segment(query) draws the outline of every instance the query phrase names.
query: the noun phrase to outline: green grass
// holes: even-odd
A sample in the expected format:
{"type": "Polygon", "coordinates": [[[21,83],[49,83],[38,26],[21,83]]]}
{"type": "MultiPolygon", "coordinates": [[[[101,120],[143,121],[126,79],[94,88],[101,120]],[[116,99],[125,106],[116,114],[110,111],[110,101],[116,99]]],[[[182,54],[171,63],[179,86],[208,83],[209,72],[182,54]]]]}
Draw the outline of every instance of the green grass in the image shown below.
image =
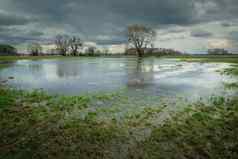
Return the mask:
{"type": "Polygon", "coordinates": [[[66,58],[71,58],[71,56],[0,56],[0,63],[4,61],[8,61],[23,60],[36,60],[47,59],[51,59],[66,58]]]}
{"type": "Polygon", "coordinates": [[[15,93],[13,93],[7,90],[3,89],[2,91],[1,89],[0,96],[0,111],[5,108],[14,104],[14,99],[15,93]]]}
{"type": "MultiPolygon", "coordinates": [[[[194,61],[201,61],[201,60],[205,62],[211,62],[209,61],[218,62],[225,62],[238,63],[238,55],[176,55],[172,55],[170,56],[162,56],[160,57],[169,58],[179,58],[183,60],[194,61]]],[[[51,59],[64,58],[76,58],[72,56],[60,56],[52,55],[48,55],[46,56],[0,56],[0,62],[3,61],[10,61],[21,60],[25,59],[32,60],[51,59]]],[[[122,56],[127,57],[124,55],[119,55],[114,57],[118,57],[122,56]]],[[[108,56],[111,57],[111,55],[108,56]]]]}
{"type": "Polygon", "coordinates": [[[225,63],[238,63],[238,55],[201,55],[203,56],[199,55],[201,56],[177,56],[177,58],[183,61],[190,62],[203,62],[201,63],[213,62],[220,63],[218,62],[225,63]]]}
{"type": "MultiPolygon", "coordinates": [[[[232,65],[232,66],[231,68],[227,68],[220,72],[223,74],[231,76],[236,77],[238,76],[238,65],[232,65]]],[[[224,83],[225,88],[235,90],[233,89],[238,89],[238,82],[226,83],[228,82],[224,83]]]]}
{"type": "Polygon", "coordinates": [[[188,62],[201,62],[205,63],[209,62],[224,63],[238,63],[238,59],[237,57],[235,58],[179,58],[182,60],[188,62]]]}
{"type": "MultiPolygon", "coordinates": [[[[75,97],[50,96],[41,91],[27,92],[5,89],[1,89],[0,98],[0,119],[1,117],[0,126],[0,158],[8,159],[17,158],[78,158],[108,158],[113,155],[109,152],[108,152],[120,136],[124,136],[124,131],[115,124],[96,121],[88,114],[89,118],[81,119],[76,116],[70,116],[75,112],[87,108],[90,103],[90,97],[85,96],[75,97]]],[[[108,95],[105,95],[105,100],[109,98],[108,95]]],[[[120,138],[120,142],[124,140],[124,138],[120,138]]],[[[101,100],[104,97],[100,96],[101,100]]]]}
{"type": "Polygon", "coordinates": [[[175,159],[190,158],[213,159],[222,159],[229,158],[233,159],[238,158],[238,98],[233,100],[227,101],[222,100],[212,105],[208,105],[200,103],[192,106],[182,113],[174,117],[170,120],[165,123],[162,127],[154,129],[150,137],[144,142],[138,143],[138,147],[143,151],[144,158],[153,159],[153,158],[158,159],[175,159]]]}
{"type": "MultiPolygon", "coordinates": [[[[105,55],[97,56],[99,55],[91,56],[84,55],[76,56],[69,56],[53,55],[47,55],[43,56],[0,56],[0,65],[2,61],[3,62],[4,62],[8,61],[7,62],[19,60],[36,60],[53,59],[65,59],[82,58],[92,58],[109,57],[116,57],[114,58],[121,57],[125,57],[125,55],[105,55]]],[[[127,56],[130,57],[132,56],[127,56]]]]}
{"type": "MultiPolygon", "coordinates": [[[[207,56],[199,57],[201,56],[193,57],[195,56],[185,57],[180,57],[179,59],[183,61],[190,62],[203,62],[201,63],[214,62],[228,63],[232,64],[231,67],[227,68],[223,70],[219,70],[220,73],[225,75],[234,76],[234,77],[238,76],[238,64],[237,66],[238,60],[238,55],[233,55],[232,59],[230,56],[222,56],[220,55],[219,57],[209,55],[211,56],[207,56]]],[[[234,82],[232,83],[224,83],[225,87],[229,89],[237,89],[238,87],[238,82],[234,82]]]]}
{"type": "Polygon", "coordinates": [[[234,65],[230,68],[227,68],[222,71],[223,74],[230,75],[238,76],[238,65],[234,65]]]}
{"type": "Polygon", "coordinates": [[[238,99],[231,100],[219,97],[215,97],[211,98],[209,104],[198,102],[192,104],[184,103],[186,108],[184,111],[173,114],[171,119],[167,119],[161,127],[159,123],[151,125],[150,120],[158,118],[160,114],[167,106],[155,107],[145,107],[141,110],[139,104],[133,113],[129,113],[124,116],[122,121],[117,121],[114,117],[104,120],[100,120],[102,113],[111,114],[118,113],[120,110],[131,99],[123,97],[116,93],[112,94],[98,94],[68,97],[69,96],[51,96],[39,90],[28,92],[5,88],[0,88],[0,158],[9,159],[15,158],[19,159],[32,158],[92,158],[135,158],[154,158],[158,159],[163,158],[219,158],[237,158],[238,134],[238,99]],[[95,100],[97,101],[113,103],[112,107],[100,108],[94,109],[95,100]],[[86,110],[89,111],[84,117],[81,116],[86,110]],[[142,134],[148,130],[151,134],[142,134]],[[121,100],[120,102],[111,102],[121,100]]]}
{"type": "Polygon", "coordinates": [[[233,82],[235,83],[223,83],[225,84],[225,88],[232,89],[238,89],[238,82],[233,82]]]}
{"type": "MultiPolygon", "coordinates": [[[[228,68],[225,69],[221,71],[221,74],[229,75],[230,76],[237,77],[238,75],[238,65],[232,65],[232,67],[228,68]]],[[[226,82],[227,83],[224,83],[225,88],[230,89],[237,89],[238,87],[238,82],[234,82],[230,83],[226,82]]]]}
{"type": "Polygon", "coordinates": [[[117,156],[129,155],[125,151],[127,151],[127,147],[133,147],[134,139],[133,135],[135,129],[144,127],[149,122],[150,118],[160,113],[164,107],[141,107],[136,104],[137,110],[127,110],[126,106],[131,104],[129,98],[123,96],[118,93],[96,94],[87,94],[79,96],[52,96],[40,90],[29,92],[5,88],[1,88],[0,91],[0,152],[0,158],[8,159],[17,158],[21,159],[30,158],[80,158],[84,159],[91,158],[113,158],[117,156]],[[117,114],[125,113],[123,119],[117,119],[117,114]]]}
{"type": "Polygon", "coordinates": [[[0,69],[5,68],[9,66],[8,64],[0,64],[0,69]]]}

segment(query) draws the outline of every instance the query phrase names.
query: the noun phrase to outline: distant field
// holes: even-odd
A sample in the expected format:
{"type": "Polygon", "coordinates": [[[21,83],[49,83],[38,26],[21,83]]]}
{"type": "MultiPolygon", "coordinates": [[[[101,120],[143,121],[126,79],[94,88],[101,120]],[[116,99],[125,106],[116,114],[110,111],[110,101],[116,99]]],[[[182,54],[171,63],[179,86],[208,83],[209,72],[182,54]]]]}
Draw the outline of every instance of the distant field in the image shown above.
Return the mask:
{"type": "Polygon", "coordinates": [[[182,55],[173,55],[163,56],[166,57],[170,58],[173,57],[171,58],[175,57],[182,58],[180,57],[185,58],[229,58],[233,57],[238,58],[238,54],[224,55],[215,55],[201,54],[186,54],[182,55]]]}
{"type": "Polygon", "coordinates": [[[68,56],[54,55],[38,56],[0,56],[0,62],[3,61],[8,61],[23,60],[34,60],[49,59],[54,59],[65,58],[63,59],[68,58],[74,58],[91,57],[89,58],[94,57],[125,57],[125,55],[121,55],[120,54],[116,55],[103,55],[97,56],[99,55],[91,56],[68,56]]]}
{"type": "MultiPolygon", "coordinates": [[[[204,58],[209,60],[212,59],[216,61],[223,61],[223,63],[225,58],[227,62],[228,61],[234,61],[234,62],[238,61],[238,53],[237,55],[233,54],[235,55],[175,55],[163,56],[161,57],[172,58],[189,59],[189,60],[194,59],[193,62],[194,60],[203,59],[204,61],[204,58]]],[[[75,58],[71,56],[49,55],[46,55],[48,56],[0,56],[0,61],[9,61],[13,60],[28,59],[32,60],[43,59],[47,59],[64,58],[75,58]]],[[[115,57],[120,57],[125,56],[127,55],[119,55],[115,57]]]]}
{"type": "Polygon", "coordinates": [[[11,61],[25,59],[33,60],[42,59],[48,59],[61,58],[65,58],[67,57],[59,56],[0,56],[0,61],[11,61]]]}
{"type": "Polygon", "coordinates": [[[231,63],[238,63],[238,55],[231,55],[229,56],[225,55],[227,56],[221,55],[217,56],[211,55],[205,55],[201,56],[188,56],[176,57],[184,61],[191,62],[216,62],[231,63]]]}
{"type": "Polygon", "coordinates": [[[238,54],[234,55],[236,54],[230,55],[210,55],[204,54],[206,55],[176,55],[164,56],[162,57],[169,58],[177,58],[183,61],[192,62],[215,62],[232,63],[238,63],[238,54]]]}

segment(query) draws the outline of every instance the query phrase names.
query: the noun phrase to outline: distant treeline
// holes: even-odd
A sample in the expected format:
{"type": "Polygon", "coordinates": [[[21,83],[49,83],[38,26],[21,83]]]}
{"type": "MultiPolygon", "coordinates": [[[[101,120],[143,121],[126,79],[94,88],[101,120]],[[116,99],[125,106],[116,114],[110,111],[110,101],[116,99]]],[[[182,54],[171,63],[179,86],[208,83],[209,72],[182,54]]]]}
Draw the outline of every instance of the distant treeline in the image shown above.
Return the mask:
{"type": "Polygon", "coordinates": [[[208,54],[213,55],[228,55],[232,53],[228,53],[230,52],[224,49],[216,48],[214,49],[210,49],[208,50],[208,54]]]}
{"type": "MultiPolygon", "coordinates": [[[[107,47],[102,48],[98,48],[95,46],[90,46],[86,43],[79,37],[75,36],[61,35],[57,35],[54,39],[50,45],[54,45],[55,47],[50,49],[47,53],[43,51],[43,46],[39,43],[35,42],[33,43],[29,43],[27,49],[28,55],[36,56],[43,55],[51,55],[74,56],[91,56],[112,55],[116,55],[111,53],[107,47]]],[[[136,55],[140,57],[145,56],[163,56],[170,55],[174,56],[179,55],[186,55],[179,51],[172,49],[154,48],[154,42],[156,38],[157,34],[155,30],[149,27],[142,25],[135,24],[128,26],[126,35],[128,40],[127,43],[127,48],[123,54],[126,55],[136,55]]],[[[1,44],[0,47],[0,55],[13,55],[17,54],[17,49],[10,45],[5,45],[1,44]]],[[[227,50],[223,49],[209,49],[207,54],[214,55],[228,55],[230,54],[227,50]]],[[[121,54],[116,54],[119,55],[121,54]]]]}
{"type": "MultiPolygon", "coordinates": [[[[145,48],[143,49],[144,55],[150,56],[150,55],[154,56],[169,55],[181,55],[185,54],[181,52],[173,49],[157,48],[145,48]]],[[[131,49],[127,49],[125,52],[126,55],[136,55],[137,53],[136,49],[134,48],[129,48],[131,49]]]]}
{"type": "MultiPolygon", "coordinates": [[[[136,55],[137,53],[136,49],[134,48],[126,49],[124,53],[119,53],[115,54],[109,53],[109,50],[105,48],[100,50],[95,47],[92,46],[87,48],[84,52],[79,51],[78,49],[73,52],[70,48],[65,51],[67,52],[61,52],[56,48],[57,49],[52,49],[47,52],[43,53],[42,49],[43,50],[41,45],[37,43],[33,43],[28,45],[28,52],[29,54],[22,53],[18,53],[16,48],[14,46],[7,44],[0,44],[0,56],[6,56],[17,55],[26,56],[30,55],[35,56],[55,55],[72,56],[110,56],[131,55],[136,55]]],[[[157,48],[147,48],[143,51],[146,57],[147,56],[188,56],[205,57],[209,55],[217,56],[218,55],[226,55],[231,58],[231,55],[238,56],[238,55],[229,53],[227,50],[223,49],[210,49],[208,50],[208,54],[192,54],[194,55],[184,53],[176,50],[171,49],[157,48]]],[[[76,45],[75,42],[74,45],[76,45]]]]}
{"type": "Polygon", "coordinates": [[[17,49],[14,47],[10,45],[6,44],[0,44],[0,55],[16,55],[17,53],[17,49]]]}

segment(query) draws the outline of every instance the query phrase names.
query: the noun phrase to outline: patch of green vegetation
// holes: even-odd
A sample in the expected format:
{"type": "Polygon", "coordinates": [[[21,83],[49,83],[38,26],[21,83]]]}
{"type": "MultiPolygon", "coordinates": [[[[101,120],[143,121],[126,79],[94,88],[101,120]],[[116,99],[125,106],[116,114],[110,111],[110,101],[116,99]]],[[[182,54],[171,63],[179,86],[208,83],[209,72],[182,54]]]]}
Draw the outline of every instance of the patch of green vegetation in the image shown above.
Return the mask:
{"type": "Polygon", "coordinates": [[[225,88],[230,89],[238,89],[238,82],[233,82],[235,83],[224,83],[225,87],[225,88]]]}
{"type": "MultiPolygon", "coordinates": [[[[216,62],[227,63],[238,63],[238,55],[188,55],[186,56],[177,56],[177,58],[183,61],[190,62],[214,62],[218,63],[216,62]]],[[[174,57],[169,57],[172,58],[174,57]]],[[[167,58],[169,58],[168,56],[167,58]]]]}
{"type": "Polygon", "coordinates": [[[73,57],[64,56],[52,55],[50,56],[0,56],[0,62],[5,61],[9,61],[24,60],[38,60],[47,59],[51,59],[66,58],[71,58],[73,57]]]}
{"type": "MultiPolygon", "coordinates": [[[[211,57],[206,57],[206,56],[202,58],[198,56],[197,58],[191,57],[185,57],[179,58],[183,61],[192,62],[216,62],[229,63],[233,64],[230,66],[232,67],[226,68],[223,70],[217,70],[222,74],[232,76],[238,76],[238,67],[237,62],[238,64],[238,59],[237,55],[231,55],[235,57],[232,58],[228,56],[224,56],[220,55],[220,57],[214,56],[213,58],[211,57]]],[[[224,83],[225,88],[232,89],[234,89],[238,88],[238,82],[234,82],[232,83],[224,83]]]]}
{"type": "Polygon", "coordinates": [[[233,75],[238,76],[238,65],[232,65],[234,66],[230,68],[226,68],[222,73],[228,75],[233,75]]]}
{"type": "Polygon", "coordinates": [[[199,158],[208,159],[212,158],[221,159],[226,158],[230,158],[234,159],[238,157],[238,99],[230,100],[226,100],[217,98],[216,102],[212,102],[216,105],[208,105],[200,103],[187,108],[185,111],[177,115],[168,121],[160,128],[155,128],[152,132],[151,136],[144,142],[138,143],[138,147],[144,153],[142,158],[155,159],[165,159],[199,158]]]}
{"type": "Polygon", "coordinates": [[[125,117],[125,120],[124,118],[126,124],[131,127],[143,126],[148,125],[146,126],[150,126],[151,122],[149,121],[154,118],[157,118],[166,106],[162,106],[164,107],[146,107],[139,112],[135,113],[129,114],[125,117]]]}
{"type": "Polygon", "coordinates": [[[18,55],[20,56],[15,55],[17,56],[0,56],[0,63],[4,61],[10,62],[8,61],[24,60],[37,60],[54,59],[72,59],[83,58],[81,57],[86,58],[91,58],[108,57],[112,57],[117,58],[124,57],[124,55],[107,55],[97,56],[99,55],[94,56],[82,55],[74,57],[76,56],[69,56],[53,55],[47,55],[41,56],[43,55],[35,56],[29,56],[31,55],[22,56],[18,55]]]}
{"type": "Polygon", "coordinates": [[[5,108],[9,106],[12,106],[14,103],[14,99],[15,101],[14,97],[13,93],[14,95],[15,93],[10,92],[7,90],[4,89],[0,91],[0,111],[5,108]]]}
{"type": "Polygon", "coordinates": [[[8,65],[10,64],[3,63],[2,65],[0,62],[0,69],[2,69],[10,66],[8,65]]]}
{"type": "MultiPolygon", "coordinates": [[[[154,57],[171,58],[176,58],[180,59],[184,61],[193,62],[221,62],[234,63],[238,63],[238,55],[172,55],[168,56],[156,56],[154,57]]],[[[51,59],[55,59],[64,58],[62,59],[69,58],[78,58],[76,57],[69,56],[51,55],[48,55],[44,56],[0,56],[0,62],[2,61],[6,61],[25,60],[34,60],[51,59]]],[[[108,55],[106,56],[101,56],[102,57],[107,57],[107,56],[112,57],[135,57],[135,56],[117,55],[108,55]]],[[[87,58],[87,55],[83,55],[81,56],[86,56],[87,58]]],[[[96,56],[96,57],[100,57],[100,56],[96,56]]]]}
{"type": "Polygon", "coordinates": [[[200,101],[185,107],[185,111],[174,114],[161,127],[161,123],[151,123],[161,116],[163,112],[170,105],[161,104],[161,106],[153,105],[148,105],[134,101],[128,97],[123,97],[120,93],[96,94],[87,94],[79,96],[51,96],[40,90],[29,92],[5,88],[0,88],[0,158],[9,159],[15,158],[19,159],[32,158],[83,158],[81,159],[96,158],[100,159],[107,158],[132,158],[136,159],[143,158],[197,158],[236,158],[238,141],[238,99],[229,100],[221,97],[212,97],[209,104],[205,104],[200,101]]]}
{"type": "MultiPolygon", "coordinates": [[[[0,158],[21,158],[79,158],[112,158],[112,152],[108,151],[114,144],[118,140],[120,136],[125,136],[123,131],[121,128],[114,124],[99,122],[90,118],[93,114],[89,113],[88,118],[82,119],[75,117],[71,118],[70,114],[77,110],[87,108],[90,103],[90,97],[80,96],[82,97],[70,97],[50,96],[41,91],[26,92],[6,89],[1,89],[0,104],[0,119],[1,117],[0,126],[0,158]]],[[[123,141],[125,137],[119,139],[123,141]]],[[[101,94],[100,99],[103,98],[101,94]]]]}

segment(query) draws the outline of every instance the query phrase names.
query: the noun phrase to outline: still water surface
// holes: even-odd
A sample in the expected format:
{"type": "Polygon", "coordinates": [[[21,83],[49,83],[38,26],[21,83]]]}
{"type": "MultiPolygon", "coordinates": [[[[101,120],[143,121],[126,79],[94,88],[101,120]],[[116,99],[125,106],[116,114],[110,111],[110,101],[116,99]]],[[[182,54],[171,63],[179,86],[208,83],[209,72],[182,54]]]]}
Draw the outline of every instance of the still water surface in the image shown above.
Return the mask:
{"type": "Polygon", "coordinates": [[[0,70],[0,80],[8,80],[7,84],[11,86],[26,90],[41,89],[53,94],[78,95],[87,92],[107,92],[116,91],[125,88],[129,93],[135,95],[140,94],[147,95],[172,97],[177,96],[184,96],[191,98],[207,97],[213,95],[223,95],[227,93],[224,88],[223,82],[231,80],[229,77],[220,75],[222,74],[216,71],[230,66],[228,64],[220,63],[202,63],[184,62],[174,59],[148,58],[141,60],[132,57],[130,58],[71,58],[61,59],[39,60],[20,60],[13,63],[8,67],[0,70]],[[14,77],[14,79],[7,79],[10,77],[14,77]]]}

